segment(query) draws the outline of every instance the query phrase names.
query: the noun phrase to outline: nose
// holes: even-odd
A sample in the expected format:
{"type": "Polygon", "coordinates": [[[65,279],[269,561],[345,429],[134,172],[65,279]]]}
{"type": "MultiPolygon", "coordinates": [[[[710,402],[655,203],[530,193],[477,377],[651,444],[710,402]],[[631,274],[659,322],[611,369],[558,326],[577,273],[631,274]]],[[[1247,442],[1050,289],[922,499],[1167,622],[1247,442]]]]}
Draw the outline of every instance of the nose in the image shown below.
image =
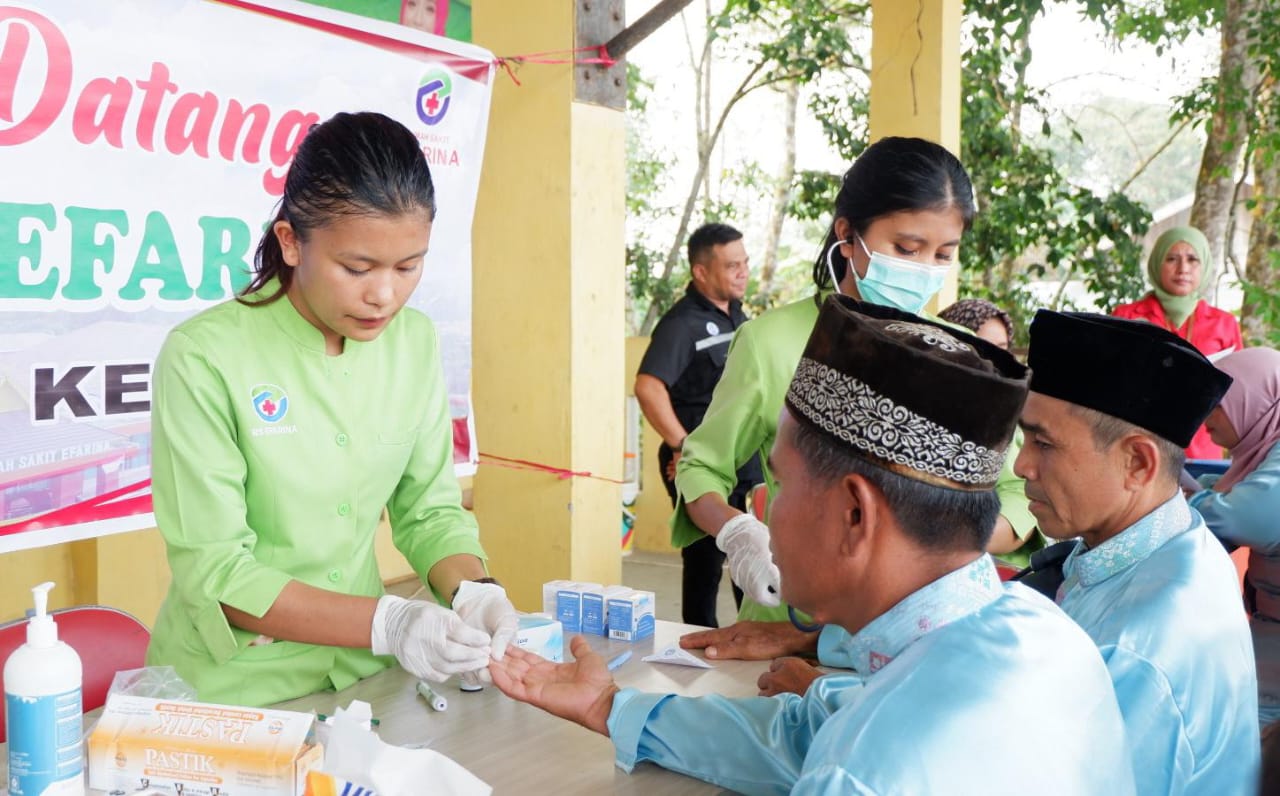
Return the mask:
{"type": "Polygon", "coordinates": [[[1031,480],[1030,455],[1028,449],[1030,443],[1024,442],[1017,455],[1013,464],[1013,471],[1016,476],[1025,480],[1031,480]]]}
{"type": "Polygon", "coordinates": [[[376,275],[366,284],[365,301],[370,305],[381,308],[390,305],[394,299],[394,269],[375,269],[376,275]]]}

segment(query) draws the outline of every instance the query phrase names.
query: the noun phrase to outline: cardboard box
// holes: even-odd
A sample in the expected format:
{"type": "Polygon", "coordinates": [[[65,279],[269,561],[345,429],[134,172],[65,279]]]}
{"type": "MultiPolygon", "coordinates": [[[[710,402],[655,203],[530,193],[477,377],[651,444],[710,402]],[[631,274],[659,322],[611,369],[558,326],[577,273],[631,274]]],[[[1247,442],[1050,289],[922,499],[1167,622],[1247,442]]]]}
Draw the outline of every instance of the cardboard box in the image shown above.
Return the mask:
{"type": "Polygon", "coordinates": [[[655,597],[652,591],[628,590],[610,597],[607,602],[609,638],[630,641],[638,641],[653,635],[655,626],[654,609],[655,597]]]}
{"type": "Polygon", "coordinates": [[[560,622],[544,614],[528,614],[519,616],[519,622],[515,645],[556,663],[564,662],[564,633],[560,622]]]}
{"type": "Polygon", "coordinates": [[[110,697],[88,741],[89,787],[100,790],[131,792],[143,788],[186,796],[302,796],[308,771],[323,763],[323,746],[307,742],[314,714],[193,702],[181,702],[115,694],[110,697]]]}

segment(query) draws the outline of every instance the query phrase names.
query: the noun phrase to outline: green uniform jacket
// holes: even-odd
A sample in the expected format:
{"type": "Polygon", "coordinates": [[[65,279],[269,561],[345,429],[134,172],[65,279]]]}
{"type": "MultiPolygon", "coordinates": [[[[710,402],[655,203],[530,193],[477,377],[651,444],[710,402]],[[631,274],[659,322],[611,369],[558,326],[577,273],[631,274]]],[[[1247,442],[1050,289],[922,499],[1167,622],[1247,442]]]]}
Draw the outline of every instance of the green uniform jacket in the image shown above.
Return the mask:
{"type": "MultiPolygon", "coordinates": [[[[818,302],[811,296],[765,313],[740,327],[732,341],[726,366],[702,423],[687,436],[677,468],[676,482],[679,498],[670,523],[672,544],[682,548],[702,537],[703,533],[689,518],[684,503],[712,492],[726,497],[733,488],[737,466],[759,451],[768,492],[771,498],[777,487],[767,463],[788,387],[818,315],[818,302]]],[[[1012,473],[1012,463],[1017,454],[1020,437],[1015,437],[997,486],[1002,512],[1021,539],[1034,531],[1035,519],[1030,513],[1021,480],[1012,473]]],[[[786,606],[767,609],[745,598],[738,619],[767,621],[787,619],[786,606]]],[[[1029,555],[1028,544],[1006,558],[1017,564],[1029,555]]]]}
{"type": "Polygon", "coordinates": [[[250,646],[257,635],[229,625],[222,604],[262,617],[290,580],[350,595],[380,596],[384,591],[374,552],[374,535],[384,506],[388,509],[394,542],[423,581],[436,561],[453,554],[483,555],[474,518],[462,508],[452,460],[452,428],[434,326],[426,316],[404,308],[377,339],[366,344],[347,339],[341,356],[326,356],[323,337],[285,298],[255,308],[231,301],[203,312],[172,329],[159,354],[154,375],[152,487],[156,520],[165,541],[173,578],[154,630],[146,663],[173,666],[204,701],[259,706],[330,688],[341,689],[394,663],[369,651],[280,641],[250,646]]]}

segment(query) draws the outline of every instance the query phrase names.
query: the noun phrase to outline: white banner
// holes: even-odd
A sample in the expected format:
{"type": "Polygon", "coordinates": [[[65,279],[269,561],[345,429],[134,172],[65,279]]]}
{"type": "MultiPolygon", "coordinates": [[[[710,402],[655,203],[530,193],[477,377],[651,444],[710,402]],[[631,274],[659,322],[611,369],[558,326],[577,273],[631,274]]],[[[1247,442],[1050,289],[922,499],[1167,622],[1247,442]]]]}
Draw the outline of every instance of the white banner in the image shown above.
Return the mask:
{"type": "Polygon", "coordinates": [[[0,552],[150,527],[150,377],[153,361],[169,328],[193,313],[229,298],[248,283],[255,246],[279,199],[292,154],[309,127],[340,111],[377,110],[406,124],[418,137],[433,171],[439,208],[422,282],[410,303],[433,318],[440,336],[455,425],[455,458],[460,475],[474,472],[477,455],[470,429],[471,231],[494,72],[494,57],[480,48],[395,25],[288,0],[132,0],[123,3],[52,0],[23,4],[0,1],[0,552]]]}

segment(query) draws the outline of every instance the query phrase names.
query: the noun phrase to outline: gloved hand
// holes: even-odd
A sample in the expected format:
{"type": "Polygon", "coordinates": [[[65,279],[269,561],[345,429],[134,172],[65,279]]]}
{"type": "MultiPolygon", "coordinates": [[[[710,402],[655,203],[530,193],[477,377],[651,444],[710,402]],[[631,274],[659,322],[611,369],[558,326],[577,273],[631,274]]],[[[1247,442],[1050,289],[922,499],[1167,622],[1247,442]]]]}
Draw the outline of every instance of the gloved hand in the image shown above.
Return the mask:
{"type": "Polygon", "coordinates": [[[715,537],[717,547],[726,554],[732,580],[753,600],[764,607],[774,607],[780,605],[780,572],[773,563],[769,545],[769,534],[766,526],[750,514],[740,514],[725,523],[715,537]]]}
{"type": "Polygon", "coordinates": [[[404,669],[419,679],[443,682],[452,675],[487,667],[491,641],[489,634],[470,626],[456,613],[435,603],[421,600],[411,600],[391,595],[385,595],[379,599],[374,615],[371,632],[371,648],[375,655],[393,654],[404,669]]]}
{"type": "Polygon", "coordinates": [[[453,609],[468,625],[486,633],[491,637],[490,655],[496,660],[501,661],[509,643],[514,637],[518,628],[518,617],[513,606],[507,597],[504,588],[496,584],[471,581],[462,581],[453,600],[453,609]]]}

